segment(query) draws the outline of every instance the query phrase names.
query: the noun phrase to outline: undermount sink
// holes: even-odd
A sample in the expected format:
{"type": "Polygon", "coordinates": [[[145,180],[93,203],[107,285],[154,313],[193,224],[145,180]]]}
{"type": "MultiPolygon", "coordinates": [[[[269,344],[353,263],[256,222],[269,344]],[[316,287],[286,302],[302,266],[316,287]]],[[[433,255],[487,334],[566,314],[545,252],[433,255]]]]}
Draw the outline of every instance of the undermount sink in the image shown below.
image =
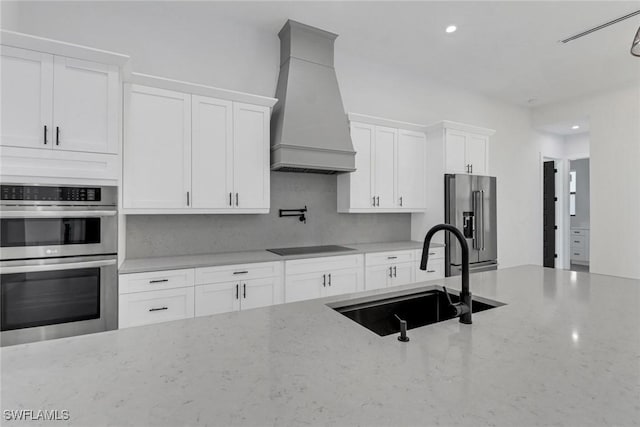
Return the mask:
{"type": "MultiPolygon", "coordinates": [[[[379,295],[361,300],[352,300],[329,304],[330,307],[347,317],[379,335],[384,336],[400,332],[400,323],[398,318],[407,321],[407,329],[412,329],[454,318],[444,291],[439,287],[432,287],[423,291],[401,295],[396,293],[379,295]]],[[[504,305],[504,303],[473,296],[472,301],[472,313],[480,312],[504,305]]],[[[453,303],[459,302],[458,292],[449,291],[449,295],[453,303]]]]}

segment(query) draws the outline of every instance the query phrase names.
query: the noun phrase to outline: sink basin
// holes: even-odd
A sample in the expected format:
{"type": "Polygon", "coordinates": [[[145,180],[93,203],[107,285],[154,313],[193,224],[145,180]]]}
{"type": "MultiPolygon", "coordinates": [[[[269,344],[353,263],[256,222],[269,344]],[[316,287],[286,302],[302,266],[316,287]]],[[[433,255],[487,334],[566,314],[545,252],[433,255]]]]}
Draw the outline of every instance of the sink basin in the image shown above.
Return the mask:
{"type": "MultiPolygon", "coordinates": [[[[447,320],[454,318],[449,306],[445,293],[441,288],[432,287],[419,292],[401,295],[395,294],[378,295],[364,300],[357,300],[345,301],[328,305],[333,309],[379,335],[384,336],[400,332],[400,326],[396,315],[407,322],[407,329],[411,329],[447,320]]],[[[473,296],[472,303],[472,313],[480,312],[504,305],[504,303],[473,296]]],[[[449,291],[450,298],[454,303],[459,301],[458,291],[449,291]]]]}

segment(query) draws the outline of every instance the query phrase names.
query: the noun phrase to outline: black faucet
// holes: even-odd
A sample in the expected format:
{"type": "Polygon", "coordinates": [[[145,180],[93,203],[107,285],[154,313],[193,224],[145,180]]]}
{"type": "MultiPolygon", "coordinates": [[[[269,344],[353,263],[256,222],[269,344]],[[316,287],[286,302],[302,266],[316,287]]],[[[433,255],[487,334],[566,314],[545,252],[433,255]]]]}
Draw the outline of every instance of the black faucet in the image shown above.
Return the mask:
{"type": "Polygon", "coordinates": [[[440,224],[431,228],[427,233],[425,237],[420,267],[421,270],[426,270],[427,266],[430,242],[434,234],[440,230],[444,230],[452,233],[460,243],[462,251],[462,289],[460,293],[460,302],[453,304],[449,298],[447,291],[445,290],[446,295],[449,300],[449,304],[455,311],[455,317],[460,317],[460,322],[466,324],[472,324],[472,296],[469,290],[469,251],[466,239],[460,230],[454,226],[447,224],[440,224]]]}

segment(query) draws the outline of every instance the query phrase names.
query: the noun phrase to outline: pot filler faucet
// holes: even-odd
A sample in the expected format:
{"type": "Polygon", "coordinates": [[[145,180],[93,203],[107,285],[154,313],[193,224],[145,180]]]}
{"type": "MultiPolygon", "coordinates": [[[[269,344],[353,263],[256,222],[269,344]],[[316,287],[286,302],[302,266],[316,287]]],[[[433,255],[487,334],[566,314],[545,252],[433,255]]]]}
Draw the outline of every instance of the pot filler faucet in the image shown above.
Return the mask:
{"type": "Polygon", "coordinates": [[[431,228],[427,233],[425,237],[420,267],[421,270],[426,270],[427,266],[430,242],[434,234],[441,230],[451,232],[457,239],[461,245],[462,253],[462,289],[460,293],[460,302],[456,303],[452,303],[445,287],[445,293],[449,301],[449,305],[455,310],[455,316],[460,318],[460,323],[468,324],[472,324],[472,296],[469,290],[469,249],[465,238],[461,231],[453,225],[445,224],[440,224],[431,228]]]}

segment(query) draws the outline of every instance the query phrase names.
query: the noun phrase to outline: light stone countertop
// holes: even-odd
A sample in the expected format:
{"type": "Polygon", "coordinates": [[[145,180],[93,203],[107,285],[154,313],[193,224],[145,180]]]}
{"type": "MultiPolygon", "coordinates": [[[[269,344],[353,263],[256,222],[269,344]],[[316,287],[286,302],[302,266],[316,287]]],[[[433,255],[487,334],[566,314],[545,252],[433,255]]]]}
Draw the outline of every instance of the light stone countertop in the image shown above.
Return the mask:
{"type": "MultiPolygon", "coordinates": [[[[640,424],[640,280],[525,266],[471,275],[471,290],[476,295],[501,301],[508,305],[473,314],[474,325],[462,325],[455,319],[410,330],[410,343],[400,343],[394,335],[380,337],[326,306],[329,302],[385,292],[389,289],[192,319],[10,347],[0,348],[2,409],[69,409],[71,420],[50,423],[57,426],[232,425],[262,426],[269,425],[456,426],[496,425],[501,426],[564,425],[574,426],[636,425],[640,424]]],[[[459,277],[397,288],[412,289],[441,283],[458,290],[459,277]]]]}
{"type": "MultiPolygon", "coordinates": [[[[264,250],[206,254],[126,259],[119,269],[119,274],[135,273],[190,268],[205,267],[262,262],[282,261],[298,259],[367,253],[401,250],[420,249],[424,243],[415,241],[401,241],[397,242],[366,243],[362,244],[339,244],[355,250],[351,251],[331,252],[286,256],[280,256],[264,250]]],[[[443,243],[432,243],[430,247],[444,247],[443,243]]]]}

